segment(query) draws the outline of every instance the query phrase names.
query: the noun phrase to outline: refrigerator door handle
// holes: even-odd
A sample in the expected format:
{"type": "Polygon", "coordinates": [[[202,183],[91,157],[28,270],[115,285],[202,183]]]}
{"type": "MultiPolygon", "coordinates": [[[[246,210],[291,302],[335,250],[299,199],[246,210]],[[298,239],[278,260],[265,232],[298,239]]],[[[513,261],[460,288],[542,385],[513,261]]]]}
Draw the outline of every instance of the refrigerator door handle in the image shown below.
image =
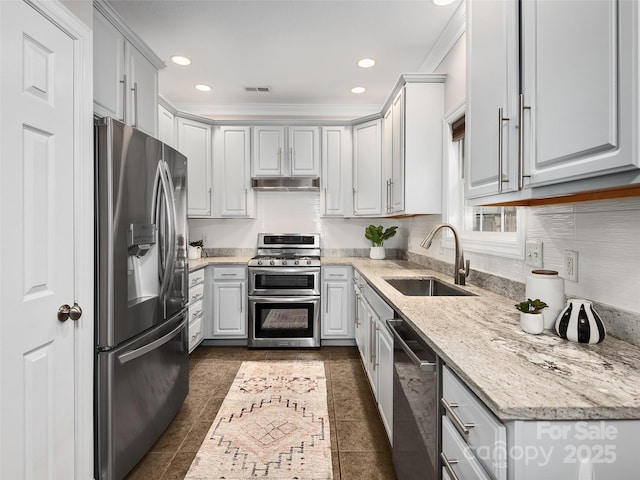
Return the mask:
{"type": "MultiPolygon", "coordinates": [[[[173,277],[173,270],[175,266],[176,229],[176,219],[175,202],[173,194],[172,184],[164,161],[160,159],[158,166],[161,190],[159,194],[164,200],[166,215],[168,235],[168,239],[162,238],[160,249],[161,261],[161,277],[160,298],[165,298],[166,293],[169,291],[173,277]],[[164,261],[166,254],[166,264],[164,261]]],[[[160,223],[164,220],[159,213],[161,210],[161,203],[158,201],[156,217],[160,223]]],[[[161,237],[163,231],[159,228],[161,237]]]]}
{"type": "Polygon", "coordinates": [[[151,351],[156,349],[172,340],[184,327],[187,321],[186,316],[175,329],[162,337],[144,346],[118,356],[118,360],[122,365],[126,363],[142,356],[151,351]]]}

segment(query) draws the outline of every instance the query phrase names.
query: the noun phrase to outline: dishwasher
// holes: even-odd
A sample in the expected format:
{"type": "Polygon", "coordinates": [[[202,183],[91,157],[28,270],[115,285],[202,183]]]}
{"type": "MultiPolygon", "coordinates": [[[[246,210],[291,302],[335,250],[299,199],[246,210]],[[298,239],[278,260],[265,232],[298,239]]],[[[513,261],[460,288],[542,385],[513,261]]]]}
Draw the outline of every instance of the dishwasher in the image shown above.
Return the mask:
{"type": "Polygon", "coordinates": [[[435,480],[439,478],[439,462],[438,457],[440,438],[438,429],[439,367],[436,354],[406,321],[399,319],[386,321],[394,337],[393,410],[393,432],[392,457],[398,480],[435,480]]]}

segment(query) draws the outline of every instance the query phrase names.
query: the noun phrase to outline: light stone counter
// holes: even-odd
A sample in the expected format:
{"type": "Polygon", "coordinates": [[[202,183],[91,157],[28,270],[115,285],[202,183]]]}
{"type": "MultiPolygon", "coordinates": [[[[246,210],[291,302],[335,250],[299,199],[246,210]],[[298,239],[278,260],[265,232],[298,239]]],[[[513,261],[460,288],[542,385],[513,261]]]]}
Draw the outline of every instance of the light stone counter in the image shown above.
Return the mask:
{"type": "MultiPolygon", "coordinates": [[[[360,257],[323,257],[322,265],[353,265],[398,314],[415,327],[443,360],[459,375],[476,394],[502,421],[517,420],[640,419],[640,348],[610,336],[598,345],[575,344],[562,339],[550,331],[536,336],[523,332],[519,326],[519,312],[515,309],[513,300],[471,285],[463,287],[478,296],[456,297],[406,297],[383,280],[390,277],[432,276],[453,284],[452,278],[410,262],[399,260],[372,260],[360,257]]],[[[190,271],[215,264],[246,264],[251,257],[208,257],[190,261],[190,271]]]]}
{"type": "Polygon", "coordinates": [[[471,285],[463,287],[478,295],[463,297],[406,297],[382,279],[392,277],[433,276],[453,284],[453,279],[409,262],[397,260],[371,260],[363,258],[325,258],[323,264],[352,264],[376,291],[405,319],[418,329],[425,339],[444,360],[501,420],[534,419],[564,420],[589,419],[640,419],[640,348],[610,336],[597,346],[567,342],[550,331],[540,335],[529,335],[519,328],[519,313],[514,306],[514,301],[471,285]]]}

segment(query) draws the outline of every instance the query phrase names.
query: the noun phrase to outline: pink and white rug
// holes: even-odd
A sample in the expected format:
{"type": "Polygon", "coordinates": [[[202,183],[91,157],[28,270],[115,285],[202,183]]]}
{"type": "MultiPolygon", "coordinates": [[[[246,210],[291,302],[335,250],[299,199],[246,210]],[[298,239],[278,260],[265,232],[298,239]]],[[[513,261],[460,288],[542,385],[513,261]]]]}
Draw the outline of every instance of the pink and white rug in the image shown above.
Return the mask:
{"type": "Polygon", "coordinates": [[[271,362],[243,362],[225,399],[185,478],[187,480],[221,479],[230,480],[243,480],[260,478],[272,480],[333,480],[325,372],[323,361],[276,361],[271,362]]]}

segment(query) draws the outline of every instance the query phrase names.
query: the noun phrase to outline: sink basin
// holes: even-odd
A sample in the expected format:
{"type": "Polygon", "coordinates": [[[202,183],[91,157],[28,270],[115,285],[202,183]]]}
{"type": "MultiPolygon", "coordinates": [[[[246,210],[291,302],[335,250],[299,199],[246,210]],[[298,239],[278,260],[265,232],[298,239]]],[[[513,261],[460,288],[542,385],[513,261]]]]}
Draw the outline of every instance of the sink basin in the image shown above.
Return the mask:
{"type": "Polygon", "coordinates": [[[412,278],[388,278],[384,280],[405,296],[474,296],[474,294],[456,286],[447,283],[433,277],[414,277],[412,278]]]}

